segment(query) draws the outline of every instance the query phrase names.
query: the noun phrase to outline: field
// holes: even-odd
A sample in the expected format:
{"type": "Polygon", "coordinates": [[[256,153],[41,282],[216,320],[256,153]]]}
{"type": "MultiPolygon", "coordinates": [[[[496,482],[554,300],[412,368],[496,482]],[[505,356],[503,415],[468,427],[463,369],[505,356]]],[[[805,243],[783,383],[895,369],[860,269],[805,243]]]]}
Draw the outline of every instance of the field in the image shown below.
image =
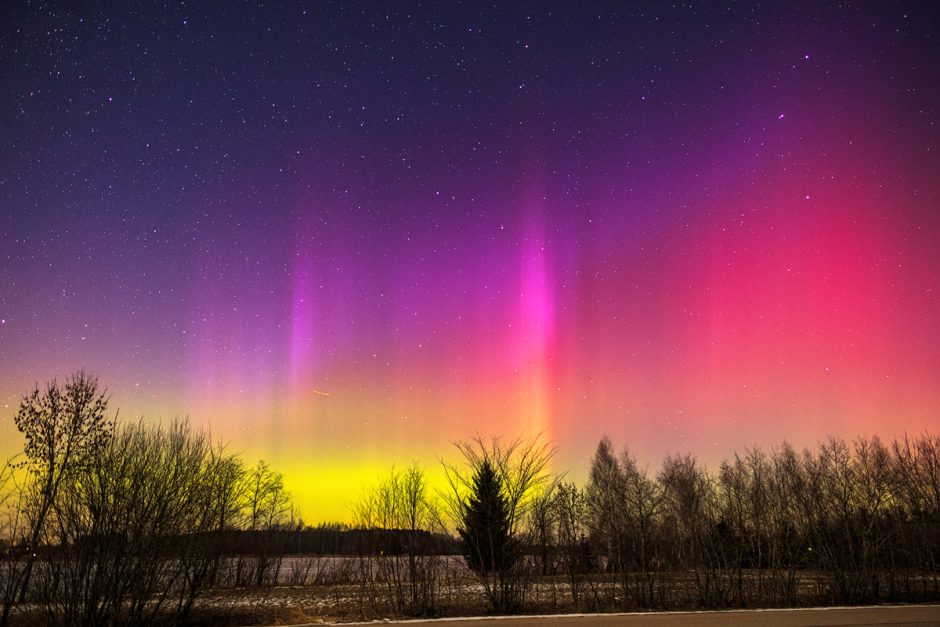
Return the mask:
{"type": "MultiPolygon", "coordinates": [[[[337,556],[287,556],[277,573],[277,584],[263,587],[215,589],[197,601],[194,617],[197,623],[216,624],[269,625],[330,622],[347,622],[404,619],[409,617],[396,610],[395,596],[401,591],[407,592],[407,581],[399,589],[394,581],[382,581],[374,575],[388,566],[389,558],[360,558],[337,556]]],[[[584,576],[577,581],[579,601],[574,601],[571,582],[562,576],[529,576],[524,579],[525,614],[547,615],[620,611],[654,610],[689,611],[702,609],[696,602],[696,581],[694,572],[672,572],[658,578],[656,586],[662,603],[655,608],[639,608],[623,594],[623,577],[617,574],[584,576]]],[[[442,567],[434,593],[436,611],[430,618],[487,616],[488,610],[482,585],[466,568],[460,557],[438,555],[442,567]]],[[[803,571],[796,576],[797,605],[803,608],[831,605],[831,580],[826,574],[803,571]]],[[[936,599],[940,578],[932,576],[918,580],[923,600],[936,599]]],[[[744,573],[742,580],[746,589],[755,590],[769,577],[766,572],[752,570],[744,573]]],[[[630,573],[626,580],[637,583],[643,581],[640,573],[630,573]]],[[[748,607],[771,607],[775,605],[769,598],[767,603],[754,602],[748,607]]]]}

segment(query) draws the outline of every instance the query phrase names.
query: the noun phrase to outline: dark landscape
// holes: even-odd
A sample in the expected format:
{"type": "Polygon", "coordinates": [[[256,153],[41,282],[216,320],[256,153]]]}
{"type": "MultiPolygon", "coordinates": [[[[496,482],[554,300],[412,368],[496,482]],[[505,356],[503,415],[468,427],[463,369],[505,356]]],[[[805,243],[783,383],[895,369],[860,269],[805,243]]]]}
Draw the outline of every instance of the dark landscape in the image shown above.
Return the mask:
{"type": "Polygon", "coordinates": [[[590,463],[589,481],[582,487],[549,470],[555,449],[537,440],[456,442],[443,489],[431,489],[420,465],[392,471],[358,498],[353,524],[309,526],[297,518],[282,475],[263,462],[251,465],[183,422],[161,427],[111,419],[106,395],[92,376],[80,371],[62,385],[53,383],[24,395],[14,419],[26,442],[23,452],[4,467],[0,497],[6,511],[2,549],[3,624],[243,624],[447,616],[816,606],[940,602],[940,438],[927,433],[883,443],[879,438],[831,439],[813,449],[797,450],[785,443],[767,452],[755,447],[734,455],[711,474],[691,454],[668,457],[657,472],[647,470],[626,450],[619,454],[609,439],[602,439],[590,463]]]}
{"type": "Polygon", "coordinates": [[[0,626],[289,625],[411,620],[610,625],[706,625],[939,624],[940,582],[940,11],[936,0],[654,0],[276,0],[0,1],[0,626]]]}

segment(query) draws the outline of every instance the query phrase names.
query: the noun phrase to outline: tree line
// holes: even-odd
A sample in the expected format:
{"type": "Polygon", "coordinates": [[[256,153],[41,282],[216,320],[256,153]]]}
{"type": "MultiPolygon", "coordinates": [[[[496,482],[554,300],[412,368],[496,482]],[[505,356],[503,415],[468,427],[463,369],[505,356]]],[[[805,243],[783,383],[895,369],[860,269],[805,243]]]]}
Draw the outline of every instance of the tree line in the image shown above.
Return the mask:
{"type": "Polygon", "coordinates": [[[13,419],[24,438],[23,452],[0,469],[0,582],[1,622],[90,625],[192,622],[201,598],[213,590],[281,585],[322,585],[352,600],[357,617],[430,616],[470,612],[575,611],[782,606],[940,600],[940,437],[924,434],[883,443],[879,438],[833,439],[800,451],[785,443],[771,450],[748,449],[710,471],[691,455],[670,455],[654,473],[605,437],[598,444],[584,486],[551,471],[555,449],[537,439],[457,441],[458,462],[443,461],[445,485],[434,489],[419,464],[394,470],[365,491],[353,505],[353,524],[306,527],[297,515],[281,475],[263,461],[250,465],[183,421],[162,425],[123,423],[108,415],[108,398],[95,378],[80,371],[61,385],[54,382],[25,394],[13,419]]]}
{"type": "Polygon", "coordinates": [[[708,607],[792,606],[806,603],[839,604],[936,599],[940,594],[940,439],[927,434],[914,438],[906,437],[886,445],[877,437],[858,439],[851,443],[833,438],[800,453],[786,443],[768,453],[756,447],[721,463],[714,475],[689,455],[670,456],[653,476],[626,451],[615,456],[610,440],[602,439],[593,458],[588,485],[582,490],[564,483],[550,500],[548,541],[558,548],[572,547],[577,537],[588,538],[591,555],[602,560],[593,567],[616,575],[617,583],[600,593],[591,582],[581,585],[572,559],[562,557],[561,567],[571,578],[573,587],[587,591],[586,605],[656,608],[680,604],[708,607]],[[574,534],[568,533],[565,519],[588,523],[574,534]]]}
{"type": "Polygon", "coordinates": [[[609,438],[601,439],[592,460],[589,479],[583,487],[548,471],[554,450],[534,440],[457,442],[463,464],[445,463],[447,489],[435,495],[420,489],[422,473],[417,467],[395,472],[362,500],[359,526],[377,530],[422,528],[457,534],[462,558],[460,565],[410,544],[394,555],[374,551],[357,574],[363,590],[363,615],[434,613],[469,591],[454,582],[454,568],[461,569],[482,593],[485,610],[496,614],[529,611],[607,611],[649,609],[729,608],[935,601],[940,598],[940,437],[925,434],[885,443],[875,437],[847,441],[831,438],[812,449],[797,450],[785,443],[769,452],[754,447],[721,463],[714,474],[690,455],[668,456],[658,473],[647,470],[625,449],[618,454],[609,438]]]}

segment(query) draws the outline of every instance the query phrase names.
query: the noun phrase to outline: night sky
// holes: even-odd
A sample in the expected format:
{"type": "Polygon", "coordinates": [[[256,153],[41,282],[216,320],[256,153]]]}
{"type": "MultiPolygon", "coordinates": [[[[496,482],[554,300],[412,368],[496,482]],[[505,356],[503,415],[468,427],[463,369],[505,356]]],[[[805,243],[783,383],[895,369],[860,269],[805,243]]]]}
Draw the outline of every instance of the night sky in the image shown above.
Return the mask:
{"type": "Polygon", "coordinates": [[[647,3],[429,3],[154,3],[13,3],[0,7],[0,452],[10,455],[21,442],[11,419],[21,395],[34,385],[84,368],[99,375],[124,419],[168,420],[185,415],[250,460],[263,457],[284,473],[308,520],[349,517],[345,503],[392,465],[452,456],[454,438],[543,434],[559,446],[556,468],[581,479],[597,441],[605,433],[656,469],[665,454],[691,451],[710,466],[746,446],[813,445],[822,438],[940,430],[940,48],[935,3],[647,3]]]}

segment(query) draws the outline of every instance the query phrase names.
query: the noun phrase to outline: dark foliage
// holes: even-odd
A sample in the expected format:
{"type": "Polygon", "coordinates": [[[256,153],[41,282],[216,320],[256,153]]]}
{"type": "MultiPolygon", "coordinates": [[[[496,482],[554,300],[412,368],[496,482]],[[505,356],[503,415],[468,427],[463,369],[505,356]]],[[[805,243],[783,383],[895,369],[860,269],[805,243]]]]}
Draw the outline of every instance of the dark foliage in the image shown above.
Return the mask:
{"type": "Polygon", "coordinates": [[[511,536],[509,508],[500,478],[489,461],[484,461],[474,475],[472,489],[461,526],[458,530],[468,566],[474,571],[482,574],[509,570],[519,558],[519,549],[517,541],[511,536]]]}
{"type": "Polygon", "coordinates": [[[457,555],[462,549],[452,537],[423,530],[414,533],[409,530],[397,529],[350,529],[339,527],[318,527],[301,529],[251,530],[229,530],[212,539],[226,555],[239,555],[250,554],[257,549],[262,539],[273,552],[283,554],[350,556],[367,555],[404,555],[407,551],[409,542],[415,543],[415,550],[425,555],[457,555]]]}

